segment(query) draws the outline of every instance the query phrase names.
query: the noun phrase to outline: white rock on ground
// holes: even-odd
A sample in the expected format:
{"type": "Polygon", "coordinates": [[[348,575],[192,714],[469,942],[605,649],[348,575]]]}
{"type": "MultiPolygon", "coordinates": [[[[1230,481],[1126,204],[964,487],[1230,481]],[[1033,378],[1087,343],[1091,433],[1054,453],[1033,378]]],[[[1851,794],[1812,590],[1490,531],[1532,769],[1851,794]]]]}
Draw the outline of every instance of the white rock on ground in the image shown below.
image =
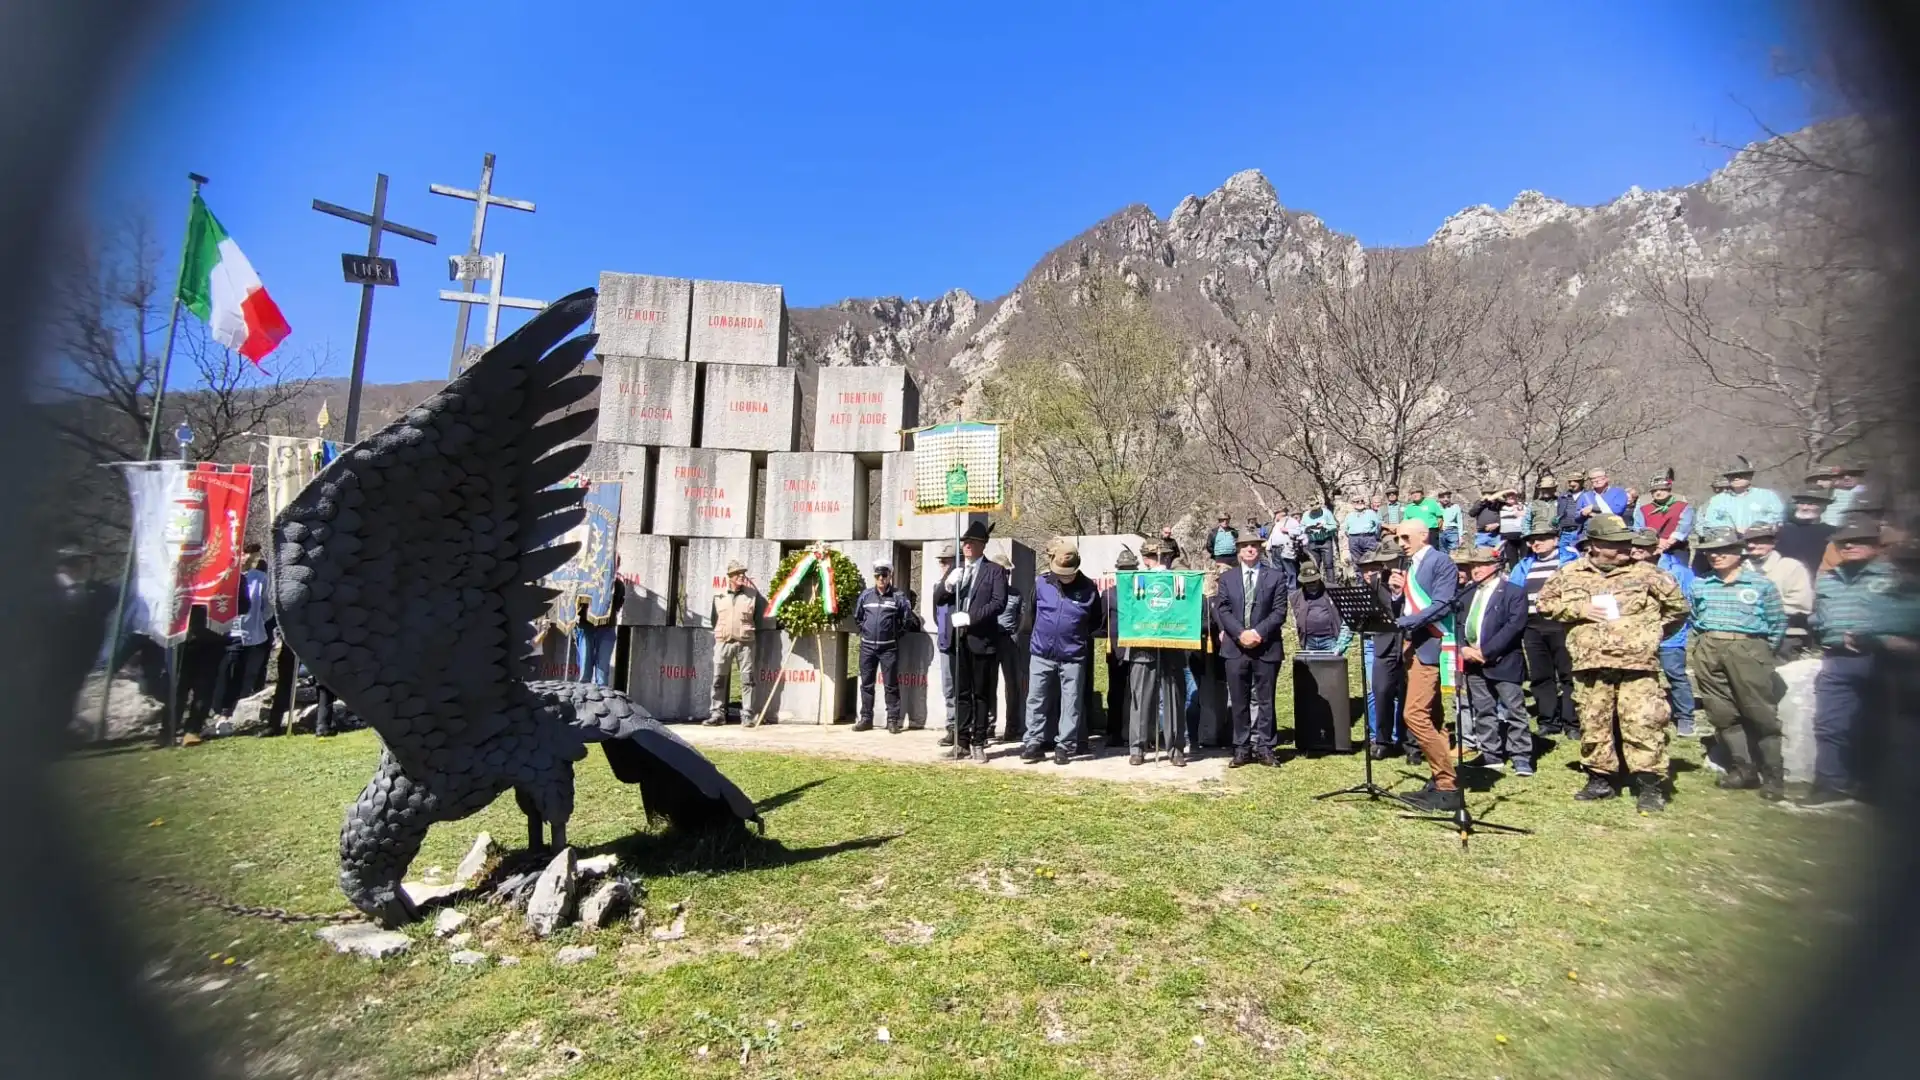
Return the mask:
{"type": "Polygon", "coordinates": [[[448,947],[455,949],[463,949],[473,942],[474,934],[469,931],[460,931],[450,936],[447,940],[448,947]]]}
{"type": "Polygon", "coordinates": [[[322,928],[316,932],[316,936],[332,945],[337,952],[355,954],[375,959],[379,959],[404,953],[411,947],[411,940],[404,934],[383,929],[368,923],[349,923],[322,928]]]}
{"type": "Polygon", "coordinates": [[[478,881],[488,862],[496,852],[497,848],[489,833],[481,832],[475,838],[469,851],[459,864],[455,872],[454,883],[461,888],[470,888],[478,881]]]}
{"type": "Polygon", "coordinates": [[[429,884],[420,881],[402,882],[401,888],[411,903],[417,908],[459,891],[456,886],[449,884],[429,884]]]}
{"type": "Polygon", "coordinates": [[[527,904],[526,925],[537,937],[545,938],[561,926],[573,914],[577,887],[576,855],[570,846],[556,854],[537,880],[527,904]]]}
{"type": "Polygon", "coordinates": [[[581,925],[596,929],[603,928],[620,915],[631,901],[633,893],[631,884],[625,878],[608,878],[598,884],[580,904],[578,921],[581,925]]]}
{"type": "Polygon", "coordinates": [[[577,864],[577,875],[582,878],[590,878],[601,877],[613,873],[619,866],[618,856],[611,854],[604,854],[579,860],[577,864]]]}
{"type": "Polygon", "coordinates": [[[461,950],[453,953],[449,956],[450,963],[461,966],[477,966],[485,963],[488,958],[487,953],[471,950],[461,950]]]}
{"type": "Polygon", "coordinates": [[[556,951],[553,961],[557,966],[570,966],[584,962],[597,956],[597,946],[567,946],[556,951]]]}
{"type": "Polygon", "coordinates": [[[658,941],[674,941],[682,939],[686,936],[686,915],[684,902],[675,903],[670,912],[674,917],[669,927],[651,930],[651,939],[658,941]]]}
{"type": "Polygon", "coordinates": [[[458,931],[462,925],[469,921],[469,916],[453,908],[445,908],[437,911],[433,926],[433,933],[438,937],[447,937],[458,931]]]}

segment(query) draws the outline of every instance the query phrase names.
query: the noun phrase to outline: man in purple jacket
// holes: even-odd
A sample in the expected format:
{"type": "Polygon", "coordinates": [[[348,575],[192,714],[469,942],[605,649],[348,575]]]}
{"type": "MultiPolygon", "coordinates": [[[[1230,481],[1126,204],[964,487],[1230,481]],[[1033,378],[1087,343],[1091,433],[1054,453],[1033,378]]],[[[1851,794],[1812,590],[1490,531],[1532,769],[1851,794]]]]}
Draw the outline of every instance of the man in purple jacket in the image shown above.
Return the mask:
{"type": "Polygon", "coordinates": [[[1021,761],[1030,764],[1041,762],[1048,721],[1057,717],[1058,728],[1054,764],[1066,766],[1080,741],[1080,725],[1087,688],[1084,678],[1095,638],[1105,630],[1104,604],[1094,581],[1079,572],[1081,559],[1076,547],[1059,538],[1049,546],[1049,572],[1036,577],[1034,584],[1025,737],[1021,761]]]}

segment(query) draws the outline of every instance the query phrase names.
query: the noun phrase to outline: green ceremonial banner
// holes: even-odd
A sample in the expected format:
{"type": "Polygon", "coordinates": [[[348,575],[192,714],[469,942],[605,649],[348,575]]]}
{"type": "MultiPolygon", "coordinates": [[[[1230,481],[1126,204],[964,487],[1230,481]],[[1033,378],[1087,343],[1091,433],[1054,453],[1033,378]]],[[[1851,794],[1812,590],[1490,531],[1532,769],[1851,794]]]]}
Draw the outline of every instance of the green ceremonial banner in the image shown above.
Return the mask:
{"type": "Polygon", "coordinates": [[[1118,623],[1118,646],[1197,649],[1203,645],[1204,621],[1202,588],[1205,575],[1197,571],[1128,571],[1116,574],[1118,623]]]}

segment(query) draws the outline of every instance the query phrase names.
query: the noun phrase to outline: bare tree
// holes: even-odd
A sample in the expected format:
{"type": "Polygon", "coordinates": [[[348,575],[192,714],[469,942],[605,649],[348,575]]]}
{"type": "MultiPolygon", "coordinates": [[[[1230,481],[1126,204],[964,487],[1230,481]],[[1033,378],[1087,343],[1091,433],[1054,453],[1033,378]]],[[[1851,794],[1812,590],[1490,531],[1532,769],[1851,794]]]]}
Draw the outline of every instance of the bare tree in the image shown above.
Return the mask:
{"type": "Polygon", "coordinates": [[[1177,341],[1155,319],[1146,299],[1115,275],[1096,272],[1036,287],[1029,299],[1036,329],[1030,341],[1019,342],[984,388],[987,406],[1006,423],[1008,469],[1017,490],[1027,493],[1023,510],[1044,530],[1071,534],[1151,533],[1186,509],[1184,464],[1190,457],[1186,434],[1178,422],[1185,391],[1177,341]]]}

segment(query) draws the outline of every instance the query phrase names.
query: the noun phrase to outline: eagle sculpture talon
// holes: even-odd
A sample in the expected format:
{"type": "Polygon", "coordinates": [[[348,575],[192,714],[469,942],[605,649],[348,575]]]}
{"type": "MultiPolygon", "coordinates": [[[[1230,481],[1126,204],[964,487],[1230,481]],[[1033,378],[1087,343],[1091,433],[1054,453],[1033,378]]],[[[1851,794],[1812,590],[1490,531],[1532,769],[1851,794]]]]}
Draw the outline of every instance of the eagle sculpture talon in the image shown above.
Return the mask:
{"type": "Polygon", "coordinates": [[[589,684],[531,681],[534,624],[559,594],[539,582],[575,554],[578,544],[554,542],[584,518],[583,488],[558,486],[585,461],[591,448],[572,442],[592,425],[596,410],[564,411],[597,387],[598,377],[574,374],[596,340],[592,334],[566,338],[592,315],[596,295],[589,288],[555,302],[404,416],[336,457],[273,520],[274,609],[287,646],[336,697],[377,731],[384,746],[379,766],[342,824],[340,882],[350,902],[385,926],[404,924],[417,914],[399,886],[431,824],[474,815],[511,787],[528,820],[529,848],[564,847],[574,799],[572,764],[599,742],[618,780],[638,785],[648,814],[693,826],[761,821],[751,801],[699,753],[616,691],[589,684]]]}

